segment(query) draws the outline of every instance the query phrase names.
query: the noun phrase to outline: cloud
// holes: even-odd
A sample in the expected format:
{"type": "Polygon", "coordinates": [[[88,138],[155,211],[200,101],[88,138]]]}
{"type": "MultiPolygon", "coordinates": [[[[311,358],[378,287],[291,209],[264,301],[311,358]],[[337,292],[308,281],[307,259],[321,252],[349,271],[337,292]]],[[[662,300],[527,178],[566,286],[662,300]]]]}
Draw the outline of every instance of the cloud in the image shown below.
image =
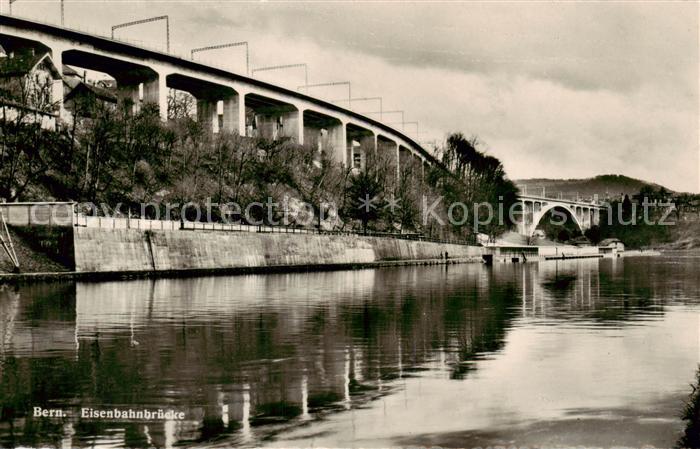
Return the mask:
{"type": "Polygon", "coordinates": [[[555,176],[580,177],[612,172],[649,179],[682,190],[698,191],[698,7],[688,3],[542,3],[374,4],[364,2],[360,4],[285,4],[247,5],[233,20],[226,14],[202,12],[194,22],[207,23],[211,20],[250,29],[252,24],[267,33],[264,47],[288,56],[304,56],[329,79],[352,79],[368,96],[380,95],[404,110],[426,130],[457,131],[479,135],[493,153],[502,159],[511,177],[555,176]]]}
{"type": "Polygon", "coordinates": [[[697,20],[697,6],[691,3],[599,3],[575,2],[558,4],[525,2],[478,3],[402,4],[363,2],[359,4],[345,3],[238,4],[234,6],[214,7],[200,11],[193,19],[197,26],[216,24],[234,29],[265,30],[290,39],[310,39],[329,49],[373,55],[397,65],[435,67],[488,74],[509,73],[549,79],[577,89],[632,89],[648,78],[662,77],[685,67],[697,66],[697,20]]]}

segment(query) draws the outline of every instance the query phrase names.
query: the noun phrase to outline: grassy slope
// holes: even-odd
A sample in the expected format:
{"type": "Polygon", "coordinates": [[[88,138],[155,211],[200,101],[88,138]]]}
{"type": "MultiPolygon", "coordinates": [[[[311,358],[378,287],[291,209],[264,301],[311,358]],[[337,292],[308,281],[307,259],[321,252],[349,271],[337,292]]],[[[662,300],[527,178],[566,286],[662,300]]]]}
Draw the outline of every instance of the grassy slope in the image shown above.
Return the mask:
{"type": "Polygon", "coordinates": [[[680,221],[678,221],[676,225],[669,227],[670,241],[660,246],[667,249],[693,249],[700,248],[700,215],[685,214],[680,221]]]}
{"type": "MultiPolygon", "coordinates": [[[[67,267],[51,259],[46,255],[34,249],[31,244],[14,230],[10,230],[13,245],[19,261],[21,272],[27,273],[38,272],[51,272],[70,271],[67,267]]],[[[0,273],[12,272],[13,265],[1,245],[0,248],[0,273]]]]}

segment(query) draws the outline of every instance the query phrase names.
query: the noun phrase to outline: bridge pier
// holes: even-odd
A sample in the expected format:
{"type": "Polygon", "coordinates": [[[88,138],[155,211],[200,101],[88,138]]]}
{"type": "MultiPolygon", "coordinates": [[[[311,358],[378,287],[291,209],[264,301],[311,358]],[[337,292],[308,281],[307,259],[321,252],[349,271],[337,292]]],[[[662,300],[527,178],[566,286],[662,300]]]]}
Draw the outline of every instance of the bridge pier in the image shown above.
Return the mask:
{"type": "Polygon", "coordinates": [[[297,119],[297,131],[296,129],[297,137],[297,141],[300,145],[304,145],[305,141],[304,124],[304,118],[303,109],[298,105],[296,105],[297,111],[296,115],[297,119]]]}
{"type": "MultiPolygon", "coordinates": [[[[416,172],[420,166],[422,166],[422,161],[420,157],[416,154],[412,152],[413,160],[413,167],[416,172]]],[[[420,173],[413,173],[414,176],[420,176],[421,178],[421,182],[423,181],[422,176],[422,169],[420,173]]]]}
{"type": "Polygon", "coordinates": [[[397,180],[400,179],[401,173],[401,157],[400,155],[401,151],[401,147],[398,143],[395,148],[396,171],[397,180]]]}
{"type": "Polygon", "coordinates": [[[223,130],[231,132],[236,132],[240,130],[238,121],[240,94],[229,86],[199,79],[179,73],[172,73],[164,77],[166,81],[165,98],[167,104],[168,89],[186,92],[197,100],[197,121],[202,125],[203,129],[212,132],[219,132],[223,130]]]}
{"type": "Polygon", "coordinates": [[[166,74],[159,72],[156,78],[143,83],[143,102],[156,104],[158,107],[159,113],[161,120],[166,121],[168,112],[167,100],[168,90],[166,82],[166,74]]]}
{"type": "Polygon", "coordinates": [[[197,121],[202,127],[205,131],[214,131],[214,124],[218,119],[217,102],[204,99],[197,99],[197,105],[196,103],[197,113],[197,121]]]}
{"type": "Polygon", "coordinates": [[[259,137],[274,140],[284,137],[288,137],[298,142],[303,141],[303,118],[298,107],[293,104],[258,94],[249,93],[244,96],[246,123],[246,135],[249,137],[259,137]]]}
{"type": "Polygon", "coordinates": [[[376,153],[376,135],[370,130],[358,126],[351,123],[346,124],[347,154],[347,159],[350,167],[361,170],[365,170],[367,158],[370,152],[376,153]]]}
{"type": "MultiPolygon", "coordinates": [[[[51,99],[52,103],[57,104],[58,106],[59,117],[63,118],[67,116],[67,112],[64,106],[64,99],[65,93],[63,80],[59,80],[53,83],[52,88],[51,99]]],[[[62,55],[64,48],[59,46],[52,46],[50,49],[50,55],[53,62],[58,71],[63,75],[63,57],[62,55]]]]}
{"type": "Polygon", "coordinates": [[[536,214],[537,208],[539,203],[529,200],[522,200],[522,214],[523,230],[522,234],[528,237],[530,237],[534,231],[533,226],[534,215],[536,214]]]}
{"type": "Polygon", "coordinates": [[[389,169],[394,171],[397,183],[400,179],[400,175],[401,175],[398,162],[398,144],[392,140],[380,134],[377,138],[377,149],[378,153],[384,156],[385,155],[389,163],[389,169]]]}
{"type": "Polygon", "coordinates": [[[121,82],[117,79],[117,95],[119,103],[129,108],[128,113],[134,114],[138,112],[140,108],[141,99],[140,88],[140,83],[127,84],[126,82],[121,82]]]}
{"type": "MultiPolygon", "coordinates": [[[[319,152],[325,153],[335,159],[337,152],[337,148],[342,148],[345,146],[342,131],[343,125],[341,121],[335,118],[310,109],[306,109],[302,111],[303,138],[302,143],[317,148],[319,152]]],[[[337,162],[343,162],[341,159],[337,162]]]]}
{"type": "Polygon", "coordinates": [[[238,94],[238,98],[236,104],[237,114],[236,112],[235,119],[237,122],[237,130],[240,136],[247,136],[246,121],[246,111],[245,98],[248,92],[241,89],[237,86],[236,91],[238,94]]]}
{"type": "Polygon", "coordinates": [[[240,96],[236,94],[222,100],[222,122],[223,130],[232,133],[240,133],[238,113],[240,113],[240,96]]]}
{"type": "MultiPolygon", "coordinates": [[[[360,163],[372,151],[378,151],[378,135],[382,134],[393,142],[390,152],[396,156],[397,178],[402,165],[411,161],[411,165],[421,164],[420,173],[421,179],[425,175],[424,162],[435,163],[435,159],[410,137],[369,117],[297,92],[291,91],[241,75],[121,42],[82,32],[39,23],[23,18],[0,15],[0,42],[6,50],[15,46],[30,46],[38,51],[49,53],[56,68],[61,72],[63,64],[107,75],[117,82],[109,86],[119,101],[130,103],[132,113],[138,112],[145,103],[153,103],[158,107],[160,117],[165,121],[168,116],[168,90],[173,89],[188,92],[198,100],[198,117],[207,129],[232,131],[244,136],[271,138],[290,137],[303,144],[311,137],[324,148],[332,145],[333,158],[349,167],[355,163],[355,151],[359,154],[360,163]],[[334,118],[334,123],[321,129],[311,129],[303,113],[310,109],[334,118]],[[353,135],[357,130],[361,130],[360,135],[353,135]]],[[[62,81],[56,83],[52,101],[59,106],[61,116],[70,117],[63,104],[64,86],[62,81]]]]}
{"type": "Polygon", "coordinates": [[[350,162],[347,158],[347,153],[346,149],[347,145],[347,123],[341,119],[340,124],[337,130],[337,143],[334,149],[335,160],[338,162],[343,163],[345,167],[348,167],[350,162]]]}
{"type": "Polygon", "coordinates": [[[399,159],[400,172],[403,172],[411,162],[411,153],[409,149],[401,145],[399,147],[399,151],[398,155],[399,159]]]}
{"type": "Polygon", "coordinates": [[[203,129],[213,132],[220,132],[224,131],[234,133],[239,133],[240,127],[240,123],[238,114],[240,113],[239,100],[239,95],[233,95],[222,100],[214,100],[202,98],[197,98],[197,121],[202,124],[203,129]],[[221,114],[218,113],[221,108],[221,114]]]}

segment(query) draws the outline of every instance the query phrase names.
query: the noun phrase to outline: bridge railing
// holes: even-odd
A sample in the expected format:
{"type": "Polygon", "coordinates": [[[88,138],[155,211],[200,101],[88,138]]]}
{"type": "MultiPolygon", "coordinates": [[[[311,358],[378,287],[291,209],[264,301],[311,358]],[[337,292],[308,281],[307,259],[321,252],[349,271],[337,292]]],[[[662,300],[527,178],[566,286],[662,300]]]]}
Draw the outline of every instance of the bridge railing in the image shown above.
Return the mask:
{"type": "Polygon", "coordinates": [[[564,201],[574,203],[579,203],[582,205],[599,206],[603,205],[603,201],[595,197],[583,197],[575,195],[557,195],[551,194],[544,196],[539,194],[521,193],[520,196],[522,198],[539,200],[548,201],[564,201]]]}

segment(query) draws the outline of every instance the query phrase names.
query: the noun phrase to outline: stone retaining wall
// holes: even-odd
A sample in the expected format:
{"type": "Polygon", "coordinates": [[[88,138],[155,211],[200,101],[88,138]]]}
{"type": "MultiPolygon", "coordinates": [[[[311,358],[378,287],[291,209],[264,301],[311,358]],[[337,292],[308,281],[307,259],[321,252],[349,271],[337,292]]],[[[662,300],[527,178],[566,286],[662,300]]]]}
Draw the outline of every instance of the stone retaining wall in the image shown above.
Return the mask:
{"type": "Polygon", "coordinates": [[[289,267],[331,265],[348,265],[397,260],[414,260],[441,259],[446,251],[450,258],[480,258],[482,249],[478,247],[387,238],[346,235],[299,235],[225,232],[137,230],[133,229],[107,230],[92,228],[76,228],[74,239],[76,272],[129,272],[195,270],[211,270],[237,268],[289,267]]]}

